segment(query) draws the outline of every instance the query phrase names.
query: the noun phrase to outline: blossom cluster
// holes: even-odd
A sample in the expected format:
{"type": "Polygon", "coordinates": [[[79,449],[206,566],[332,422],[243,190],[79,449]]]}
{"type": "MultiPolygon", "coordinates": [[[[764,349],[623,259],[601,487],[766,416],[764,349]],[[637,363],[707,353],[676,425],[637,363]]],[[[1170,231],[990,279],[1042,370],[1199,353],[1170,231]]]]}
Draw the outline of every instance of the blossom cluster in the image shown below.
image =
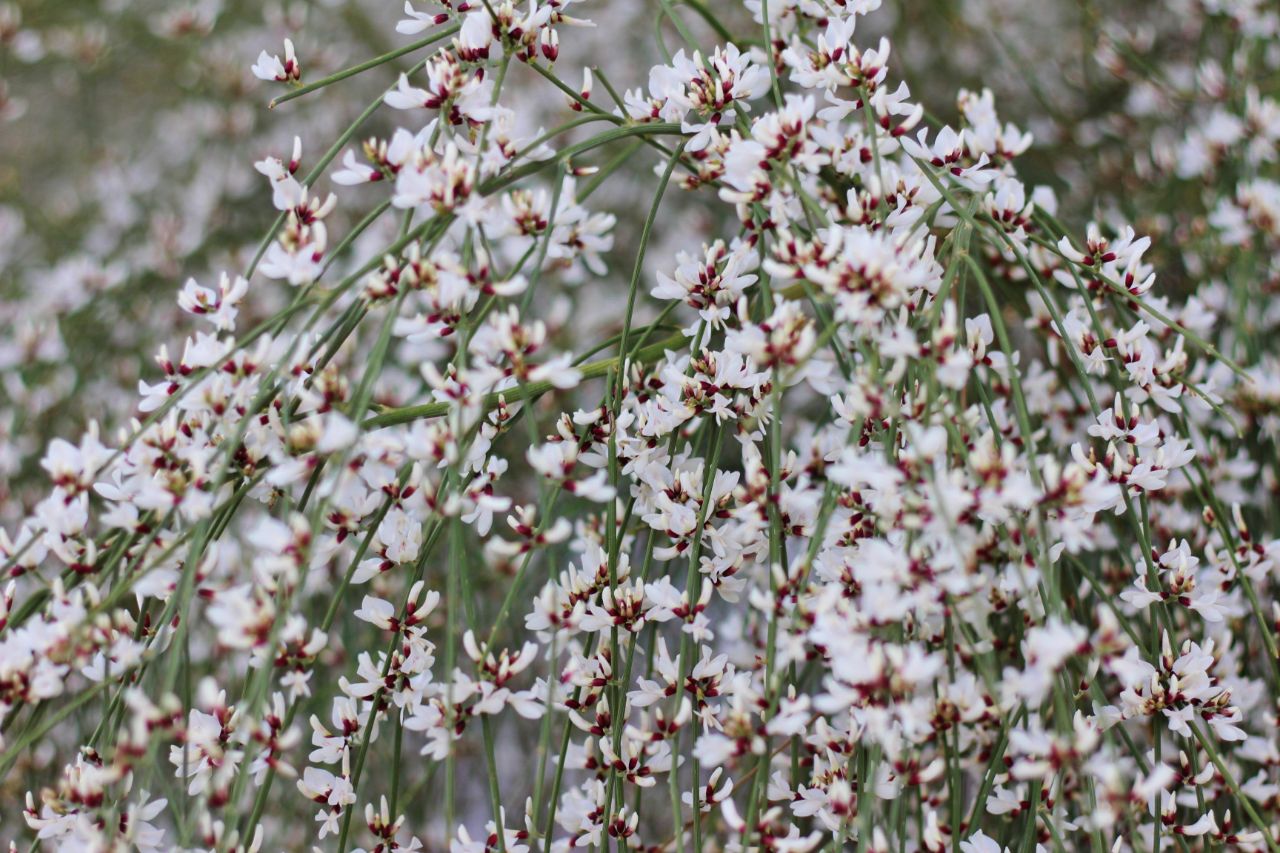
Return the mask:
{"type": "Polygon", "coordinates": [[[1280,849],[1279,568],[1280,357],[1273,347],[1280,262],[1280,17],[1259,3],[1179,3],[1202,30],[1143,33],[1113,24],[1095,50],[1149,135],[1123,152],[1126,169],[1150,179],[1150,215],[1130,219],[1115,191],[1100,187],[1083,216],[1060,185],[1080,162],[1043,177],[1034,134],[999,111],[993,89],[959,89],[948,106],[914,96],[876,0],[748,0],[725,11],[706,3],[660,4],[658,62],[619,89],[599,67],[565,68],[595,4],[558,0],[408,3],[395,32],[417,41],[313,82],[300,38],[246,58],[276,107],[341,91],[349,77],[385,73],[378,94],[334,141],[300,133],[252,163],[275,224],[246,263],[179,286],[185,338],[161,344],[126,413],[35,452],[44,491],[1,530],[0,769],[21,804],[2,831],[52,849],[572,851],[578,849],[947,851],[1280,849]],[[640,162],[640,213],[609,205],[606,187],[640,162]],[[594,297],[609,304],[599,335],[576,312],[594,297]]]}

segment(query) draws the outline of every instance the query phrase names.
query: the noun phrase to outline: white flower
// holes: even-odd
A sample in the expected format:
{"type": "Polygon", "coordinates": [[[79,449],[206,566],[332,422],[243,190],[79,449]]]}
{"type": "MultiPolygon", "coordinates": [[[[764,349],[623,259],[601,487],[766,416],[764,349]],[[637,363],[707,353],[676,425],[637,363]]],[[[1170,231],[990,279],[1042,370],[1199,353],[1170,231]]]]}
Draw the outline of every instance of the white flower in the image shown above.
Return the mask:
{"type": "Polygon", "coordinates": [[[280,82],[295,81],[299,80],[301,76],[301,68],[295,54],[292,40],[285,38],[284,43],[284,57],[282,61],[278,55],[272,55],[263,50],[251,70],[256,77],[263,80],[280,82]]]}

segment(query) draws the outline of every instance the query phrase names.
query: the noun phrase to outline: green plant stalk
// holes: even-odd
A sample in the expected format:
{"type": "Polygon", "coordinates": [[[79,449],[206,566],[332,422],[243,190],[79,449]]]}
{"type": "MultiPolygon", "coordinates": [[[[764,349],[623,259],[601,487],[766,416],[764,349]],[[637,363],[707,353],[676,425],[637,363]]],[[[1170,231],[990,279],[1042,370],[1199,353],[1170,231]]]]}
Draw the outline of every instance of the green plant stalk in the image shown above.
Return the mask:
{"type": "Polygon", "coordinates": [[[268,109],[273,109],[282,104],[311,93],[390,62],[398,58],[425,48],[456,34],[461,28],[461,23],[455,23],[433,33],[432,35],[329,75],[312,83],[303,85],[273,99],[268,104],[268,109]]]}

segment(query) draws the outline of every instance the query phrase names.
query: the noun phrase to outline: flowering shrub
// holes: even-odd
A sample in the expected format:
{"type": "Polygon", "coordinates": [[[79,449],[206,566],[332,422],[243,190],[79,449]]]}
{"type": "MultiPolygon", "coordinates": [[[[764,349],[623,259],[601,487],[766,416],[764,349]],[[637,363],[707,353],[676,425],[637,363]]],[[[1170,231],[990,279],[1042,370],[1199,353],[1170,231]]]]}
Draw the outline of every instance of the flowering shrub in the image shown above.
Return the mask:
{"type": "MultiPolygon", "coordinates": [[[[165,258],[191,270],[223,257],[226,269],[179,279],[177,336],[169,309],[155,308],[140,345],[159,349],[130,403],[104,390],[101,413],[76,438],[6,446],[0,555],[9,580],[0,601],[0,764],[7,797],[0,833],[48,849],[624,850],[1280,850],[1278,455],[1280,282],[1280,15],[1258,2],[1176,2],[1178,16],[1045,5],[1078,23],[1028,65],[1017,19],[992,36],[1020,73],[1014,122],[989,87],[917,98],[983,69],[990,47],[957,23],[956,52],[928,69],[940,41],[874,0],[661,0],[644,11],[626,62],[571,62],[574,39],[622,41],[622,11],[562,0],[483,0],[426,8],[409,0],[391,51],[318,77],[311,72],[305,29],[244,59],[278,113],[321,99],[330,111],[253,164],[275,224],[249,250],[186,248],[165,258]],[[373,77],[377,94],[361,105],[343,93],[373,77]]],[[[8,304],[26,325],[4,335],[7,431],[77,388],[50,370],[75,310],[127,304],[132,255],[114,248],[66,269],[59,301],[22,276],[8,304]]],[[[212,228],[222,195],[242,208],[254,194],[227,180],[196,219],[212,228]]],[[[168,26],[211,32],[219,7],[203,3],[168,26]]],[[[127,244],[126,226],[86,245],[127,244]]]]}

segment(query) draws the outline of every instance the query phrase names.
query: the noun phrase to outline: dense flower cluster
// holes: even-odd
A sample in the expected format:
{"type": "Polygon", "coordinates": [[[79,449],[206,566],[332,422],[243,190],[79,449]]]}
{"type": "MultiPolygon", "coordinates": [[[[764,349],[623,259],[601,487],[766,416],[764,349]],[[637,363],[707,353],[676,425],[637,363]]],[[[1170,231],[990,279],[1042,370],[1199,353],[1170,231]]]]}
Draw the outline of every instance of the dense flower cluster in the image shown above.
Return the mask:
{"type": "Polygon", "coordinates": [[[705,3],[662,4],[657,31],[687,42],[619,91],[598,68],[566,71],[562,54],[590,6],[569,0],[409,2],[396,31],[419,42],[316,81],[291,38],[251,64],[278,106],[409,56],[413,60],[332,144],[309,133],[254,163],[277,222],[245,267],[184,281],[177,300],[191,334],[159,349],[125,426],[52,441],[35,455],[48,487],[0,536],[7,585],[0,600],[0,772],[25,796],[3,832],[56,849],[569,851],[574,849],[950,851],[1280,849],[1278,480],[1280,215],[1280,16],[1258,3],[1179,3],[1204,34],[1108,31],[1096,48],[1147,135],[1125,164],[1160,188],[1140,218],[1101,188],[1089,221],[1073,228],[1051,181],[1033,182],[1034,136],[1000,115],[991,89],[956,91],[950,124],[911,92],[889,38],[877,35],[880,0],[750,0],[724,13],[705,3]],[[643,217],[606,209],[595,192],[637,159],[650,166],[643,217]],[[573,311],[594,292],[610,301],[607,333],[586,339],[573,311]],[[706,242],[658,258],[660,233],[697,222],[706,242]],[[362,136],[375,111],[391,126],[362,136]],[[333,162],[333,193],[317,183],[333,162]]]}

